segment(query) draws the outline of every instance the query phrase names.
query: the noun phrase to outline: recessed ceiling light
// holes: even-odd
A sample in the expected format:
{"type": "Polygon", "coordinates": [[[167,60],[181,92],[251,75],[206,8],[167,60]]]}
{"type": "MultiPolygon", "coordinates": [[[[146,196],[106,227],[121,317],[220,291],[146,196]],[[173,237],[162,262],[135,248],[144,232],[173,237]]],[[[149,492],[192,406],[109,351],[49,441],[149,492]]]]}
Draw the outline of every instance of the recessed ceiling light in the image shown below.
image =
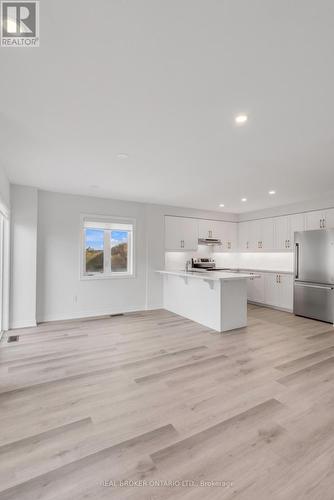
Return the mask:
{"type": "Polygon", "coordinates": [[[119,153],[121,154],[117,154],[117,158],[123,160],[123,159],[127,159],[128,157],[128,155],[123,153],[119,153]]]}
{"type": "Polygon", "coordinates": [[[248,118],[249,117],[245,114],[240,114],[235,117],[235,123],[239,125],[245,124],[247,122],[248,118]]]}
{"type": "Polygon", "coordinates": [[[269,195],[275,195],[276,193],[276,191],[274,190],[270,190],[269,193],[269,195]]]}
{"type": "Polygon", "coordinates": [[[242,198],[241,201],[243,202],[247,202],[247,198],[242,198]]]}
{"type": "Polygon", "coordinates": [[[219,203],[219,207],[223,208],[225,206],[222,202],[220,205],[219,203]]]}

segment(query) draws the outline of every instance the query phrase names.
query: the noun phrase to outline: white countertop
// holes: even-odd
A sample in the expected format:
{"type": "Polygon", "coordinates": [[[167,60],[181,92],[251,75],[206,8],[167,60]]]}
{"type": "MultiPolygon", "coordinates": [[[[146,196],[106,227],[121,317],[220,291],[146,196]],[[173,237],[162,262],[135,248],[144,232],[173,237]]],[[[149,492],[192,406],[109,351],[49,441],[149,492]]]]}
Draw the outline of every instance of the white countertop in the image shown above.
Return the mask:
{"type": "Polygon", "coordinates": [[[176,270],[157,270],[156,272],[162,274],[171,275],[189,278],[199,279],[206,280],[219,281],[236,280],[254,278],[259,276],[255,274],[244,273],[240,272],[213,271],[202,271],[200,272],[176,270]]]}
{"type": "Polygon", "coordinates": [[[271,269],[261,269],[255,268],[257,269],[241,268],[234,268],[233,271],[250,272],[265,273],[284,274],[288,274],[292,275],[295,273],[292,271],[283,270],[271,269]]]}

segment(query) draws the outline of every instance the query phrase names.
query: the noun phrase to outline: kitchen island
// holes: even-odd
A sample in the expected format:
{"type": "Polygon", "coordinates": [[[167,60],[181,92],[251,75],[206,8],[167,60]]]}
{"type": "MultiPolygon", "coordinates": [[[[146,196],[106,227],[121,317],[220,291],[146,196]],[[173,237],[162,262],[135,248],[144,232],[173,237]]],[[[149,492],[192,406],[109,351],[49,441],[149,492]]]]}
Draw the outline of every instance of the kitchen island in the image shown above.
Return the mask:
{"type": "Polygon", "coordinates": [[[247,326],[247,279],[258,277],[255,274],[217,271],[196,272],[190,271],[174,271],[162,270],[157,272],[161,274],[163,279],[163,307],[167,310],[202,324],[219,332],[223,332],[247,326]]]}

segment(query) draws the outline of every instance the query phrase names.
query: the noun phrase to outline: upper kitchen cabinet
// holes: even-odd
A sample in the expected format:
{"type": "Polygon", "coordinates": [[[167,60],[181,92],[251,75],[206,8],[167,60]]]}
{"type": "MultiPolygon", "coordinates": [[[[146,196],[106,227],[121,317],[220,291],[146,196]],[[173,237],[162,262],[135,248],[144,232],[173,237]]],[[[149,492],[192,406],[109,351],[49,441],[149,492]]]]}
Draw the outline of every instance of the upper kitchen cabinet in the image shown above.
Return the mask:
{"type": "Polygon", "coordinates": [[[250,250],[250,223],[248,222],[240,222],[238,225],[238,247],[239,251],[245,251],[245,252],[250,250]]]}
{"type": "Polygon", "coordinates": [[[232,222],[217,221],[211,220],[207,220],[199,219],[198,222],[198,232],[199,238],[206,239],[218,239],[221,241],[221,245],[214,245],[214,252],[237,251],[237,224],[232,222]]]}
{"type": "Polygon", "coordinates": [[[297,232],[304,231],[305,229],[305,216],[302,212],[302,214],[296,214],[289,216],[289,248],[292,248],[294,244],[294,233],[297,232]]]}
{"type": "Polygon", "coordinates": [[[324,229],[325,227],[325,213],[322,211],[314,211],[305,214],[305,230],[309,230],[324,229]]]}
{"type": "Polygon", "coordinates": [[[329,229],[334,228],[334,209],[328,209],[328,210],[308,212],[305,216],[306,225],[305,230],[325,229],[329,229]]]}
{"type": "Polygon", "coordinates": [[[333,229],[334,227],[334,209],[329,209],[325,211],[324,211],[323,215],[324,221],[324,228],[329,229],[333,229]]]}
{"type": "Polygon", "coordinates": [[[202,239],[212,239],[210,238],[216,239],[220,238],[220,231],[219,224],[221,224],[217,221],[211,220],[198,219],[198,237],[202,239]]]}
{"type": "Polygon", "coordinates": [[[269,251],[274,249],[275,248],[274,237],[275,234],[274,229],[274,224],[273,220],[269,219],[265,219],[261,221],[260,222],[260,232],[261,236],[260,243],[260,247],[257,247],[261,250],[269,251]]]}
{"type": "Polygon", "coordinates": [[[294,243],[294,233],[298,231],[303,231],[305,228],[305,219],[304,214],[294,214],[296,215],[278,217],[274,219],[275,233],[275,242],[274,246],[276,250],[292,250],[294,243]]]}
{"type": "Polygon", "coordinates": [[[169,216],[165,216],[165,249],[168,251],[196,251],[198,246],[198,223],[197,219],[179,217],[169,216]]]}
{"type": "Polygon", "coordinates": [[[237,243],[238,239],[237,230],[238,232],[237,224],[232,222],[217,222],[217,237],[221,240],[222,244],[221,246],[215,246],[214,251],[222,251],[233,252],[237,251],[238,247],[237,243]]]}
{"type": "Polygon", "coordinates": [[[274,221],[275,231],[275,243],[274,245],[276,250],[286,250],[290,247],[291,243],[290,228],[290,219],[288,216],[276,217],[274,221]]]}

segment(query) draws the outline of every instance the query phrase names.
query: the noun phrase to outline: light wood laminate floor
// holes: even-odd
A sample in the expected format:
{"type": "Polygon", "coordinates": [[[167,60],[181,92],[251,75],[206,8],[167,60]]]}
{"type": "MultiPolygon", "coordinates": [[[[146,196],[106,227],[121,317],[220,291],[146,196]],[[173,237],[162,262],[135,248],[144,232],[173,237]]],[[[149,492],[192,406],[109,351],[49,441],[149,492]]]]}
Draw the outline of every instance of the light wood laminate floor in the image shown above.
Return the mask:
{"type": "Polygon", "coordinates": [[[14,332],[20,336],[18,343],[10,344],[2,341],[0,348],[0,500],[6,500],[157,499],[196,500],[210,499],[267,500],[333,500],[334,492],[334,328],[330,325],[255,306],[249,306],[249,327],[228,333],[220,334],[163,310],[131,314],[118,317],[43,324],[38,327],[14,332]]]}

